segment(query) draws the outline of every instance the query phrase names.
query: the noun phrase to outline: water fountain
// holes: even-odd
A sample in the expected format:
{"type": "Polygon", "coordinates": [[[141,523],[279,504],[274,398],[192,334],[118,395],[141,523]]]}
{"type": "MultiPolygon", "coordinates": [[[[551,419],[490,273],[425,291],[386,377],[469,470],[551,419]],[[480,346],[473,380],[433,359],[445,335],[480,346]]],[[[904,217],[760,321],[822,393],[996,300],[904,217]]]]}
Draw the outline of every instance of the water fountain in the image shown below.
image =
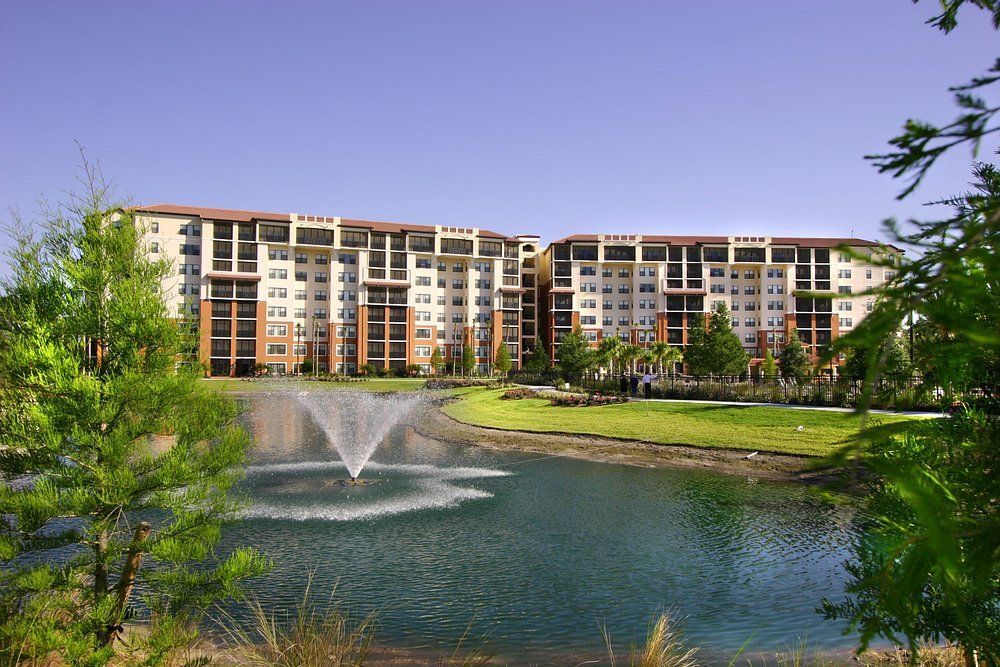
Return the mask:
{"type": "Polygon", "coordinates": [[[406,418],[421,401],[421,397],[415,394],[396,394],[386,395],[367,392],[339,391],[302,393],[297,397],[326,435],[328,444],[333,446],[347,468],[351,479],[334,482],[343,486],[361,486],[370,482],[358,478],[378,446],[394,426],[406,418]]]}

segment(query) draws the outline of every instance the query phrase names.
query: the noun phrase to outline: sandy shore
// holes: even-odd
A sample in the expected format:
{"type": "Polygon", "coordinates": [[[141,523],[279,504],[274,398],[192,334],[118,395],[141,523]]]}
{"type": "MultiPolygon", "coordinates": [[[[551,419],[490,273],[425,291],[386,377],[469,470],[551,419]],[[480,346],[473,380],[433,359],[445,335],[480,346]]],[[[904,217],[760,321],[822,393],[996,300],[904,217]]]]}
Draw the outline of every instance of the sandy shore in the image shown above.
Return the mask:
{"type": "Polygon", "coordinates": [[[694,468],[747,477],[816,484],[831,481],[833,471],[815,469],[817,458],[760,452],[748,460],[746,451],[717,448],[702,448],[685,445],[667,445],[641,441],[612,439],[598,436],[556,433],[536,433],[481,427],[458,422],[442,412],[439,407],[447,402],[443,401],[433,409],[421,414],[420,419],[411,424],[415,431],[427,437],[503,451],[514,451],[563,456],[591,461],[650,467],[694,468]]]}

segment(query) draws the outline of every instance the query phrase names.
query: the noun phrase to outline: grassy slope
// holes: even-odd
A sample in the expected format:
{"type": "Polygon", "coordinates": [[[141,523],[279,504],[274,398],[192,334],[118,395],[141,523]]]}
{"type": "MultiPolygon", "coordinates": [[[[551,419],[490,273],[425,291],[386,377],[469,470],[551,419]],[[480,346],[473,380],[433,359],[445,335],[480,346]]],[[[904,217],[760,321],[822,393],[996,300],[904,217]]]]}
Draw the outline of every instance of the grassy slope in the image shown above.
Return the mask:
{"type": "MultiPolygon", "coordinates": [[[[829,454],[839,444],[855,435],[860,428],[861,418],[849,413],[764,407],[708,405],[704,404],[639,402],[597,407],[556,407],[541,399],[501,401],[501,390],[474,389],[463,394],[462,399],[444,407],[445,413],[460,422],[487,427],[536,432],[560,432],[704,447],[720,447],[814,456],[829,454]],[[801,433],[795,429],[800,425],[805,426],[801,433]]],[[[879,421],[886,424],[904,422],[906,417],[880,416],[879,421]]]]}
{"type": "Polygon", "coordinates": [[[341,383],[287,379],[277,380],[244,381],[237,379],[203,379],[207,386],[224,391],[244,392],[269,391],[277,388],[307,390],[342,390],[386,392],[395,391],[414,391],[423,388],[426,378],[374,378],[361,382],[341,383]]]}

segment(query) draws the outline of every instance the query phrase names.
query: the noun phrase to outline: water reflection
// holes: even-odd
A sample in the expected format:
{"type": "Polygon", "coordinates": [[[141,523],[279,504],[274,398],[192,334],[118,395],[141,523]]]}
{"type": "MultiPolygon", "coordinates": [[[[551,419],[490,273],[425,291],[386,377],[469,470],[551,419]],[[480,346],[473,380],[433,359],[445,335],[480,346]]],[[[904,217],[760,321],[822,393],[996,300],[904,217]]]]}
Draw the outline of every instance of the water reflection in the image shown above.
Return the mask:
{"type": "Polygon", "coordinates": [[[810,647],[851,645],[838,626],[824,622],[813,611],[821,597],[842,591],[842,568],[852,537],[842,510],[818,505],[804,488],[689,470],[659,470],[506,454],[425,439],[405,428],[397,428],[375,453],[365,474],[380,480],[376,485],[350,491],[325,484],[345,472],[308,414],[276,399],[255,399],[247,423],[258,445],[246,487],[255,501],[248,517],[226,531],[229,544],[251,543],[275,558],[277,570],[256,585],[263,598],[276,607],[291,606],[303,593],[305,572],[315,568],[314,586],[324,589],[339,581],[338,592],[359,613],[378,607],[384,643],[452,646],[468,628],[502,655],[600,654],[600,626],[605,624],[617,641],[627,642],[642,636],[653,613],[671,608],[682,618],[687,637],[710,653],[736,650],[753,634],[752,647],[781,650],[808,632],[810,647]]]}

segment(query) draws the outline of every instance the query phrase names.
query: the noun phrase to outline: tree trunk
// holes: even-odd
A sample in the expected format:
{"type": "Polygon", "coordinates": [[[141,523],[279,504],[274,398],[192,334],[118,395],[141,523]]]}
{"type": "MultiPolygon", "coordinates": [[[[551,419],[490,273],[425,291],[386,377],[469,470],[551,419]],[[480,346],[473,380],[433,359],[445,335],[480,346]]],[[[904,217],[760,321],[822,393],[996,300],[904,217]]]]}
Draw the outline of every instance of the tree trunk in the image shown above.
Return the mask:
{"type": "Polygon", "coordinates": [[[963,647],[964,663],[966,667],[981,667],[981,663],[977,652],[973,649],[963,647]]]}
{"type": "Polygon", "coordinates": [[[108,567],[105,559],[108,545],[108,532],[106,530],[99,532],[96,542],[94,543],[95,555],[94,589],[95,601],[96,602],[107,593],[108,567]]]}
{"type": "Polygon", "coordinates": [[[111,644],[122,630],[121,622],[124,610],[134,586],[136,573],[141,563],[143,553],[142,546],[151,533],[151,525],[146,522],[141,522],[137,527],[127,552],[124,566],[117,585],[117,598],[111,615],[112,621],[105,630],[102,642],[105,645],[111,644]]]}

